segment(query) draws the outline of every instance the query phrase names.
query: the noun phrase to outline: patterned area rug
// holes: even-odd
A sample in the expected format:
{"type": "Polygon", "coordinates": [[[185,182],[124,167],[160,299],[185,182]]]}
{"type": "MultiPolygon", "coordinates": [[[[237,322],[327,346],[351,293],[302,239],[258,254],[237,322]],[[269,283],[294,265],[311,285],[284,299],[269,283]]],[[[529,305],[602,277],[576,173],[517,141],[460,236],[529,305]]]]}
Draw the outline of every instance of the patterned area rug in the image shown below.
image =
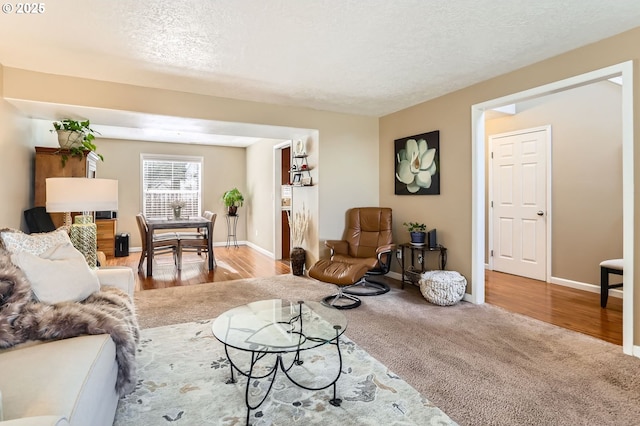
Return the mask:
{"type": "MultiPolygon", "coordinates": [[[[222,344],[212,336],[210,320],[146,329],[142,331],[137,359],[138,367],[138,383],[135,391],[120,400],[114,425],[156,426],[161,425],[243,425],[246,421],[245,394],[247,379],[241,376],[236,384],[226,384],[231,372],[222,344]]],[[[337,397],[343,400],[340,407],[330,406],[329,401],[333,396],[332,387],[318,391],[307,391],[295,385],[279,371],[269,395],[260,407],[250,412],[250,424],[258,425],[456,425],[449,417],[423,397],[413,388],[346,337],[342,336],[340,342],[343,359],[342,373],[337,383],[337,397]]],[[[292,367],[290,374],[309,387],[319,387],[331,382],[337,373],[339,362],[334,346],[326,345],[321,348],[302,352],[303,365],[292,367]]],[[[254,404],[261,399],[271,383],[269,378],[253,380],[250,386],[250,401],[254,404]]],[[[261,369],[273,362],[275,358],[264,357],[261,369]]],[[[237,363],[239,357],[247,354],[232,352],[232,360],[237,363]]]]}

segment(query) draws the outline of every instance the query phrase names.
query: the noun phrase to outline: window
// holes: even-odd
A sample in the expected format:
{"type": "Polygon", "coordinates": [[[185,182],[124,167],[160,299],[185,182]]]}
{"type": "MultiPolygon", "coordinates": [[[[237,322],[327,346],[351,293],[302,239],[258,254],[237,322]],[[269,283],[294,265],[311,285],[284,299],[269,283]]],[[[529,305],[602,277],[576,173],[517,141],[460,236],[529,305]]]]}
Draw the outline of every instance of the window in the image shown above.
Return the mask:
{"type": "Polygon", "coordinates": [[[171,202],[179,199],[186,204],[182,209],[182,216],[200,216],[202,201],[201,186],[203,157],[198,157],[141,154],[142,182],[142,212],[147,217],[171,217],[172,213],[171,202]]]}

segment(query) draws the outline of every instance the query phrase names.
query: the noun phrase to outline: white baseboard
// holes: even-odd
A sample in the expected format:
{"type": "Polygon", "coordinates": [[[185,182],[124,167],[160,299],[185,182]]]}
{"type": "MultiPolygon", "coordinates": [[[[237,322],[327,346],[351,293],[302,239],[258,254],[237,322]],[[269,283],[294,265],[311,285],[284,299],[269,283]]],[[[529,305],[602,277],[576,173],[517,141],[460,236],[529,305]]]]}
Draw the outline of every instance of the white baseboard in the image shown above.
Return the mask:
{"type": "Polygon", "coordinates": [[[250,242],[244,241],[240,242],[239,240],[238,245],[246,245],[259,252],[262,254],[267,256],[272,259],[275,259],[275,255],[274,253],[264,249],[250,242]]]}
{"type": "MultiPolygon", "coordinates": [[[[600,294],[600,285],[589,284],[555,277],[551,277],[550,283],[564,286],[581,290],[600,294]]],[[[617,289],[610,289],[608,294],[612,297],[622,298],[623,292],[617,289]]]]}
{"type": "Polygon", "coordinates": [[[397,272],[390,271],[387,275],[388,276],[391,278],[395,279],[399,281],[402,281],[402,274],[397,272]]]}
{"type": "MultiPolygon", "coordinates": [[[[600,294],[600,285],[586,283],[555,277],[551,277],[549,283],[568,287],[590,292],[596,293],[600,294]]],[[[623,293],[622,290],[614,289],[609,289],[609,296],[613,297],[622,298],[623,293]]],[[[490,270],[489,265],[485,263],[485,269],[490,270]]]]}
{"type": "Polygon", "coordinates": [[[632,355],[638,358],[640,358],[640,346],[633,346],[632,353],[632,355]]]}

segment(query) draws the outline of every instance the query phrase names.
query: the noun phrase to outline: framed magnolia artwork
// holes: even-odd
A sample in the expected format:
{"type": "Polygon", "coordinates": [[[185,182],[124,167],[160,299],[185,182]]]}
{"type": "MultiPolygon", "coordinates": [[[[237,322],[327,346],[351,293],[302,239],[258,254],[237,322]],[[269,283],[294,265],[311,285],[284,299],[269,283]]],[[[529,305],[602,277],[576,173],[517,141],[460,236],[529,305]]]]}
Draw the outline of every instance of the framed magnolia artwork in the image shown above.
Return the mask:
{"type": "Polygon", "coordinates": [[[439,130],[426,133],[397,139],[394,143],[395,153],[395,195],[440,195],[440,169],[439,146],[439,130]]]}

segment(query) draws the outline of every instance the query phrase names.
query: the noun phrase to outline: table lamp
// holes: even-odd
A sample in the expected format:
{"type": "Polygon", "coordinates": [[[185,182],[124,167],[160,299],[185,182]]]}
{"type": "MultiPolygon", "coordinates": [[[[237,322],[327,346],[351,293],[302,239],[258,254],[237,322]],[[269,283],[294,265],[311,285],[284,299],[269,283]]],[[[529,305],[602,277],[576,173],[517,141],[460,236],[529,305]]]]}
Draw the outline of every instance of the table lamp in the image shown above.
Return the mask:
{"type": "Polygon", "coordinates": [[[70,226],[70,236],[72,243],[84,256],[89,266],[95,269],[97,262],[97,229],[91,213],[97,211],[116,211],[118,207],[118,180],[75,177],[71,178],[46,178],[46,212],[60,212],[65,213],[65,226],[70,226]],[[84,212],[74,218],[74,223],[70,224],[70,212],[84,212]]]}

